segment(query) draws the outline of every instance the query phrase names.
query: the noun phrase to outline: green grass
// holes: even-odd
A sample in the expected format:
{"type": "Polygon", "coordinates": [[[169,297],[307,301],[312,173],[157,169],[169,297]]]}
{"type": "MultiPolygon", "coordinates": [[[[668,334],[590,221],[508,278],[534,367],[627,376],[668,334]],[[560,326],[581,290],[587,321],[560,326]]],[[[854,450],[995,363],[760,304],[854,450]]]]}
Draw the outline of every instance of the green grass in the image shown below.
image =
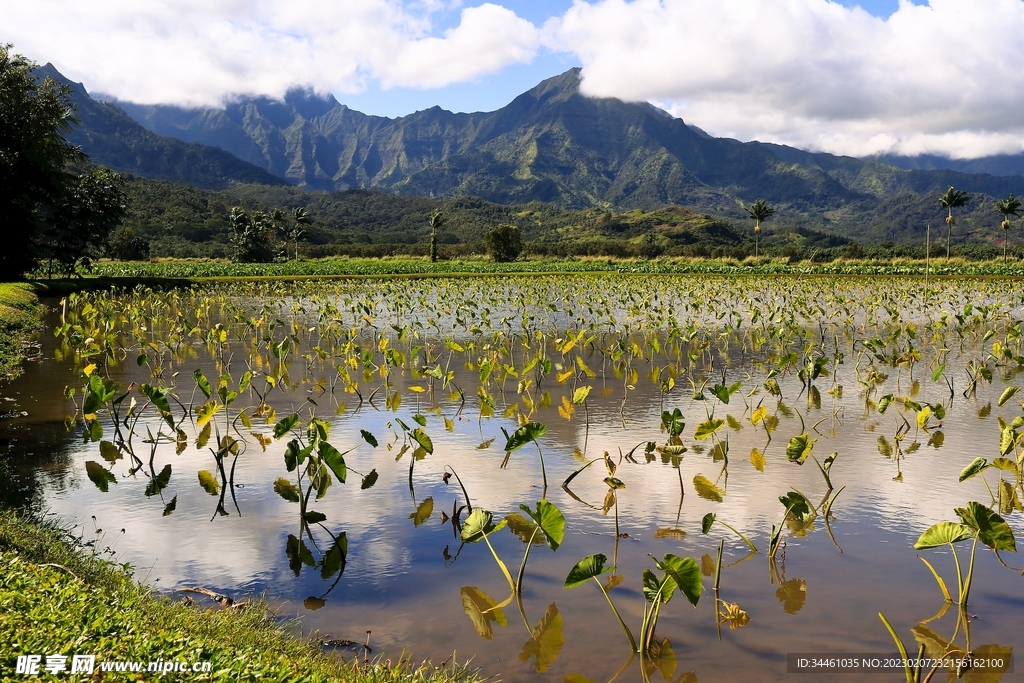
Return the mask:
{"type": "Polygon", "coordinates": [[[684,258],[635,259],[585,258],[569,260],[533,259],[499,264],[482,258],[431,262],[425,259],[408,257],[376,259],[344,258],[292,261],[267,264],[243,264],[206,260],[172,260],[153,262],[101,262],[94,265],[93,274],[102,278],[176,278],[199,279],[215,277],[268,277],[285,278],[411,275],[441,275],[578,272],[616,272],[662,274],[839,274],[862,275],[926,275],[1005,276],[1024,276],[1024,262],[978,261],[933,259],[928,263],[922,260],[901,259],[882,261],[858,260],[837,260],[825,263],[791,262],[786,258],[706,259],[684,258]]]}
{"type": "MultiPolygon", "coordinates": [[[[259,600],[241,609],[202,608],[156,595],[133,580],[123,567],[82,552],[68,533],[51,524],[33,522],[6,510],[0,510],[0,641],[5,644],[0,655],[0,680],[15,678],[17,655],[68,655],[79,654],[94,654],[97,661],[149,661],[165,660],[209,661],[210,673],[169,673],[163,676],[146,675],[160,680],[281,681],[339,681],[355,683],[396,683],[403,681],[450,683],[479,681],[476,673],[454,664],[437,669],[429,664],[413,665],[372,661],[363,665],[356,656],[350,663],[324,652],[314,642],[291,635],[259,600]]],[[[128,680],[129,674],[110,674],[114,680],[128,680]]],[[[45,678],[57,679],[71,675],[66,672],[45,678]]]]}
{"type": "Polygon", "coordinates": [[[0,380],[14,376],[18,373],[21,360],[23,359],[22,346],[27,336],[40,327],[42,310],[32,286],[24,283],[0,283],[0,380]]]}

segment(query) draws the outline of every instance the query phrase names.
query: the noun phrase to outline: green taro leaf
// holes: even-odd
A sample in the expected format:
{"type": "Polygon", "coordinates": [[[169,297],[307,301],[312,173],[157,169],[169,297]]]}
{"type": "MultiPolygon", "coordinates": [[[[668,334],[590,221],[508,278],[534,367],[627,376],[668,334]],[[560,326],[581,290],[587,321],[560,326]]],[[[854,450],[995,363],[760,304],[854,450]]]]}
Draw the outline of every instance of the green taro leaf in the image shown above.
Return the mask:
{"type": "Polygon", "coordinates": [[[661,562],[656,561],[656,566],[672,578],[680,591],[693,606],[697,605],[702,592],[702,584],[700,568],[697,562],[691,558],[681,558],[672,554],[666,554],[661,562]]]}
{"type": "Polygon", "coordinates": [[[614,570],[613,566],[604,567],[608,559],[605,555],[599,553],[585,557],[575,564],[568,574],[564,584],[564,588],[572,588],[580,585],[584,583],[589,579],[614,570]]]}
{"type": "Polygon", "coordinates": [[[575,390],[573,396],[573,403],[579,405],[584,403],[592,389],[592,386],[586,385],[587,386],[580,387],[575,390]]]}
{"type": "Polygon", "coordinates": [[[420,428],[416,428],[411,433],[411,435],[423,449],[426,453],[430,454],[433,453],[433,445],[429,435],[420,428]]]}
{"type": "Polygon", "coordinates": [[[944,372],[946,367],[945,363],[941,364],[932,374],[932,381],[937,382],[944,372]]]}
{"type": "Polygon", "coordinates": [[[928,528],[914,544],[914,548],[919,550],[933,548],[958,542],[969,538],[973,535],[971,529],[964,525],[946,521],[942,521],[928,528]]]}
{"type": "Polygon", "coordinates": [[[326,515],[317,511],[309,510],[303,516],[303,520],[308,523],[317,523],[325,521],[328,517],[326,515]]]}
{"type": "Polygon", "coordinates": [[[204,490],[211,495],[218,495],[220,488],[220,484],[219,482],[212,473],[206,470],[200,470],[198,473],[199,482],[204,490]]]}
{"type": "Polygon", "coordinates": [[[784,496],[779,497],[780,502],[786,507],[789,512],[804,523],[808,522],[814,515],[815,508],[803,494],[795,491],[790,491],[784,496]]]}
{"type": "Polygon", "coordinates": [[[1019,391],[1019,387],[1014,386],[1010,386],[1005,389],[1000,396],[998,402],[998,406],[1002,407],[1005,403],[1019,391]]]}
{"type": "Polygon", "coordinates": [[[378,442],[374,435],[366,430],[361,429],[360,433],[363,439],[370,445],[374,448],[378,447],[378,442]]]}
{"type": "Polygon", "coordinates": [[[802,465],[810,454],[817,439],[811,439],[807,433],[792,437],[787,445],[786,454],[789,461],[802,465]]]}
{"type": "Polygon", "coordinates": [[[665,576],[664,586],[659,578],[649,569],[645,569],[642,575],[642,591],[646,600],[653,603],[657,601],[662,603],[666,603],[670,601],[677,587],[675,581],[669,576],[665,576]]]}
{"type": "Polygon", "coordinates": [[[694,438],[698,440],[704,440],[719,430],[725,423],[725,421],[721,419],[709,419],[699,424],[695,432],[694,438]]]}
{"type": "Polygon", "coordinates": [[[530,422],[518,428],[509,438],[505,446],[506,452],[512,452],[519,449],[527,443],[536,439],[546,433],[547,429],[544,424],[535,422],[530,422]]]}
{"type": "Polygon", "coordinates": [[[116,476],[97,462],[93,461],[85,461],[86,469],[88,477],[102,492],[107,492],[109,483],[117,483],[116,476]]]}
{"type": "Polygon", "coordinates": [[[959,476],[959,481],[962,482],[976,475],[988,467],[988,464],[985,458],[981,457],[977,457],[966,467],[961,472],[959,476]]]}
{"type": "Polygon", "coordinates": [[[273,487],[274,491],[285,500],[296,503],[300,501],[300,493],[296,486],[288,480],[284,478],[279,478],[275,480],[273,487]]]}
{"type": "Polygon", "coordinates": [[[967,508],[958,508],[954,510],[965,525],[976,532],[980,541],[989,547],[998,550],[1016,552],[1015,541],[1012,530],[1001,516],[980,503],[970,501],[967,508]]]}
{"type": "Polygon", "coordinates": [[[299,422],[299,416],[295,413],[284,418],[277,423],[274,428],[274,436],[276,439],[280,439],[291,431],[299,422]]]}
{"type": "Polygon", "coordinates": [[[211,387],[207,378],[201,369],[197,368],[193,374],[198,387],[207,399],[211,398],[211,387]]]}
{"type": "Polygon", "coordinates": [[[327,465],[335,475],[339,482],[345,483],[347,475],[347,467],[342,453],[325,441],[320,441],[318,449],[321,458],[327,465]]]}
{"type": "Polygon", "coordinates": [[[702,518],[701,529],[703,534],[707,534],[710,530],[713,524],[716,519],[716,513],[708,513],[702,518]]]}
{"type": "Polygon", "coordinates": [[[493,523],[493,513],[481,508],[475,508],[463,524],[461,532],[461,540],[468,543],[473,543],[483,539],[484,535],[493,533],[502,529],[508,523],[504,518],[496,524],[493,523]]]}
{"type": "Polygon", "coordinates": [[[878,404],[878,411],[880,414],[884,414],[894,399],[893,394],[886,394],[879,399],[878,404]]]}
{"type": "Polygon", "coordinates": [[[527,513],[534,522],[539,526],[545,537],[546,542],[552,551],[556,551],[564,539],[566,521],[563,515],[557,507],[544,498],[537,502],[537,511],[532,510],[526,506],[521,504],[520,509],[527,513]]]}

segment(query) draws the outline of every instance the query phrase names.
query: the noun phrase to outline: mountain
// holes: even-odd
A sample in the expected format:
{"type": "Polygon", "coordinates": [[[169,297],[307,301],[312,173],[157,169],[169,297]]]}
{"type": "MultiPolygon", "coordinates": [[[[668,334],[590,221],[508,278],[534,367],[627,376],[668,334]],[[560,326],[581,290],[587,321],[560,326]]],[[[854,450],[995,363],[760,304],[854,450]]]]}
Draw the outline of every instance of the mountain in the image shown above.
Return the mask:
{"type": "Polygon", "coordinates": [[[1009,175],[1024,176],[1024,153],[1013,155],[997,155],[972,159],[952,159],[935,155],[904,156],[892,155],[883,155],[874,158],[878,161],[909,170],[941,170],[945,169],[965,173],[976,174],[1009,175]]]}
{"type": "Polygon", "coordinates": [[[35,69],[35,74],[40,80],[48,76],[58,82],[69,86],[80,123],[72,128],[67,140],[83,149],[94,163],[122,172],[155,179],[182,182],[204,188],[217,189],[240,183],[254,183],[270,185],[285,185],[286,181],[217,147],[188,143],[175,138],[155,134],[138,123],[117,106],[96,100],[89,96],[82,84],[69,81],[50,64],[35,69]]]}
{"type": "Polygon", "coordinates": [[[905,170],[884,161],[812,153],[785,146],[716,138],[649,104],[580,95],[580,69],[573,69],[539,84],[496,112],[452,113],[436,107],[394,119],[366,115],[311,92],[294,90],[280,102],[265,98],[239,98],[220,110],[117,103],[140,123],[161,134],[220,148],[306,189],[335,190],[374,188],[390,192],[446,198],[473,195],[498,203],[552,202],[568,208],[607,207],[651,209],[668,204],[686,205],[734,218],[746,218],[742,205],[766,197],[787,219],[833,230],[850,227],[859,235],[873,232],[862,219],[882,201],[914,205],[917,195],[936,196],[950,185],[993,198],[1024,190],[1024,179],[944,170],[905,170]]]}

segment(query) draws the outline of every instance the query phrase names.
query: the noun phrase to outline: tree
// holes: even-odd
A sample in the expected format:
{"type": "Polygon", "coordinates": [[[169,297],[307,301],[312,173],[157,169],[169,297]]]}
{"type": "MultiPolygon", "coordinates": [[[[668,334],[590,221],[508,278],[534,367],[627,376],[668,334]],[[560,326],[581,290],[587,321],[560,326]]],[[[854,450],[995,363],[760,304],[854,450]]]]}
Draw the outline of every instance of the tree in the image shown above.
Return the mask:
{"type": "Polygon", "coordinates": [[[1020,211],[1022,207],[1022,203],[1011,193],[1008,199],[998,200],[995,205],[995,210],[1003,215],[1003,220],[1000,226],[1004,232],[1004,245],[1003,256],[1004,264],[1006,261],[1007,233],[1010,227],[1010,217],[1020,217],[1020,211]]]}
{"type": "Polygon", "coordinates": [[[124,180],[117,174],[104,168],[65,181],[65,187],[51,208],[46,225],[35,239],[35,250],[38,258],[47,264],[47,277],[52,277],[56,266],[65,278],[74,275],[79,266],[89,268],[93,259],[101,255],[112,231],[125,218],[127,201],[123,188],[124,180]]]}
{"type": "Polygon", "coordinates": [[[431,213],[429,224],[431,229],[430,244],[430,260],[432,263],[437,261],[437,230],[445,225],[449,220],[444,216],[440,209],[436,209],[431,213]]]}
{"type": "Polygon", "coordinates": [[[764,199],[759,199],[747,208],[748,216],[755,221],[755,258],[758,254],[758,240],[761,229],[761,223],[772,217],[775,213],[775,209],[768,204],[764,199]]]}
{"type": "Polygon", "coordinates": [[[9,235],[17,235],[18,239],[8,240],[0,253],[0,274],[17,277],[38,265],[38,240],[61,204],[68,201],[68,190],[77,180],[65,169],[69,163],[84,160],[85,156],[63,138],[76,121],[69,87],[57,85],[50,77],[38,84],[32,72],[36,65],[22,56],[11,52],[12,45],[0,43],[0,223],[9,235]]]}
{"type": "Polygon", "coordinates": [[[123,261],[136,261],[149,259],[150,247],[148,240],[138,234],[130,227],[120,227],[113,232],[107,245],[106,254],[113,259],[123,261]]]}
{"type": "Polygon", "coordinates": [[[514,261],[520,254],[522,250],[522,243],[518,229],[515,225],[507,224],[501,224],[486,235],[485,242],[488,253],[495,262],[507,262],[514,261]]]}
{"type": "MultiPolygon", "coordinates": [[[[293,225],[287,233],[287,237],[294,245],[295,260],[298,260],[298,242],[306,239],[306,232],[300,226],[311,224],[311,219],[308,214],[307,210],[303,207],[295,207],[292,212],[293,225]]],[[[286,251],[287,249],[287,241],[286,243],[286,251]]]]}
{"type": "Polygon", "coordinates": [[[247,212],[237,206],[232,208],[228,218],[231,228],[230,242],[233,248],[233,261],[243,263],[271,263],[278,255],[279,249],[276,239],[277,228],[273,215],[268,215],[262,211],[247,212]]]}
{"type": "Polygon", "coordinates": [[[947,228],[947,246],[946,261],[950,256],[950,251],[951,229],[955,222],[953,215],[953,209],[963,207],[971,198],[967,192],[955,190],[951,185],[943,196],[938,197],[938,201],[943,208],[947,209],[948,213],[946,220],[947,228]]]}

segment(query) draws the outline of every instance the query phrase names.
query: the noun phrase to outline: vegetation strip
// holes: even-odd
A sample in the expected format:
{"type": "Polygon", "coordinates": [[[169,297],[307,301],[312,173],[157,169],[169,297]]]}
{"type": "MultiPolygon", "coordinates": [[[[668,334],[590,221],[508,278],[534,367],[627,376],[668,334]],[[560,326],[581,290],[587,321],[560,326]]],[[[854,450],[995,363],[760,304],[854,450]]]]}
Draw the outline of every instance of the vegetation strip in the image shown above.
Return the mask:
{"type": "Polygon", "coordinates": [[[24,356],[24,345],[29,335],[40,327],[41,323],[42,308],[31,286],[23,283],[0,283],[0,379],[7,378],[18,374],[20,364],[24,356]]]}
{"type": "Polygon", "coordinates": [[[132,579],[131,568],[80,551],[72,534],[50,523],[37,523],[4,509],[0,515],[0,638],[8,644],[0,663],[3,678],[15,671],[17,655],[57,655],[68,656],[68,667],[74,654],[95,655],[95,661],[167,661],[210,662],[209,673],[169,673],[160,680],[301,681],[344,681],[354,683],[414,681],[445,683],[477,681],[478,675],[454,663],[436,668],[428,664],[394,666],[380,660],[362,663],[356,657],[349,663],[323,652],[311,641],[291,637],[262,601],[251,602],[243,609],[206,609],[156,595],[132,579]]]}

